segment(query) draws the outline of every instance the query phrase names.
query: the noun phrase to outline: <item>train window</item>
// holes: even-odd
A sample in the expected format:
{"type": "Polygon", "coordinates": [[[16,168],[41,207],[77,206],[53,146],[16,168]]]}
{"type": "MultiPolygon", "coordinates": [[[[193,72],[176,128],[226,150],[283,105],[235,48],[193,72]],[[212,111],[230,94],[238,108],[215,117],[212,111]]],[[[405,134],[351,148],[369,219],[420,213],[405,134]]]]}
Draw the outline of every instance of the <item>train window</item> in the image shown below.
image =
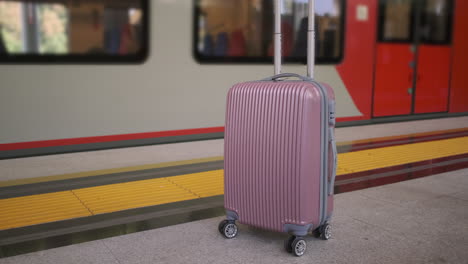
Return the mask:
{"type": "Polygon", "coordinates": [[[127,0],[121,1],[103,0],[99,1],[89,0],[0,0],[0,63],[139,63],[145,60],[148,50],[148,0],[127,0]]]}
{"type": "Polygon", "coordinates": [[[453,1],[449,0],[426,0],[423,9],[421,20],[421,41],[425,43],[440,44],[446,44],[450,42],[451,36],[451,14],[453,6],[453,1]]]}
{"type": "MultiPolygon", "coordinates": [[[[194,50],[195,56],[199,62],[271,62],[273,53],[273,0],[195,0],[195,13],[194,50]]],[[[344,31],[344,0],[333,0],[329,1],[316,1],[316,53],[317,63],[340,63],[343,53],[344,31]]],[[[307,30],[307,0],[282,0],[282,9],[283,54],[285,62],[305,62],[306,58],[307,30]]]]}
{"type": "Polygon", "coordinates": [[[414,5],[412,0],[380,0],[380,24],[379,37],[380,41],[391,42],[410,42],[413,40],[412,31],[414,16],[414,5]]]}

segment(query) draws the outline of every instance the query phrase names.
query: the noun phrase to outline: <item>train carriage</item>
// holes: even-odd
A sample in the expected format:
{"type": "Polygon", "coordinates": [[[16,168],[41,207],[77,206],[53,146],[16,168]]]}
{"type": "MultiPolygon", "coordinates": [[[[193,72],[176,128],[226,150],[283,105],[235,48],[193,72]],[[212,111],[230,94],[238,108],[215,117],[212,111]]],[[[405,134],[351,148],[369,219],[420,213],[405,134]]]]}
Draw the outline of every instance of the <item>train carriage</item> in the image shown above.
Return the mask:
{"type": "MultiPolygon", "coordinates": [[[[0,0],[0,78],[2,86],[0,90],[0,158],[141,145],[222,137],[227,89],[240,80],[255,80],[271,74],[273,1],[267,0],[129,0],[121,1],[99,0],[42,0],[28,1],[0,0]]],[[[352,125],[399,120],[464,115],[468,114],[468,80],[464,63],[468,58],[467,14],[468,2],[461,0],[324,0],[317,2],[317,79],[333,86],[336,92],[338,125],[352,125]]],[[[303,28],[307,0],[284,0],[283,5],[283,19],[285,71],[301,72],[305,61],[303,28]]]]}

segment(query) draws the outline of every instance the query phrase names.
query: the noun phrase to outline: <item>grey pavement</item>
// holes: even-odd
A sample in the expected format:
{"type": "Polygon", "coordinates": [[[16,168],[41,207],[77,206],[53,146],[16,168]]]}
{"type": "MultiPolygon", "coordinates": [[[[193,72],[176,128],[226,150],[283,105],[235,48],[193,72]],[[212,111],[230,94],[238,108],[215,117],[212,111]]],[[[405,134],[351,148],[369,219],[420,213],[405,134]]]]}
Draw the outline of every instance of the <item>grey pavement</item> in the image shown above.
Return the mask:
{"type": "Polygon", "coordinates": [[[423,178],[349,193],[336,195],[335,214],[332,221],[333,229],[333,238],[328,241],[307,237],[308,248],[306,254],[299,259],[285,252],[283,248],[283,240],[288,237],[284,234],[268,232],[241,225],[238,237],[228,241],[217,232],[217,224],[223,217],[209,219],[101,240],[7,258],[0,259],[0,264],[61,263],[114,263],[118,264],[163,263],[233,263],[417,263],[468,263],[468,169],[423,178]]]}

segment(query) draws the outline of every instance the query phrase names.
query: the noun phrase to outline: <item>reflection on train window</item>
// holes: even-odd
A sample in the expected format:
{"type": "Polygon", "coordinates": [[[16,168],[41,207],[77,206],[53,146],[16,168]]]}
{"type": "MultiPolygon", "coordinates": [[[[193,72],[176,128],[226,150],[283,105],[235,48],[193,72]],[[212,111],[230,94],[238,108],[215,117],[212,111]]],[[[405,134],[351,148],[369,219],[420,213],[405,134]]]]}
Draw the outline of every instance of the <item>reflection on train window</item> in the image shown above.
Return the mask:
{"type": "Polygon", "coordinates": [[[412,0],[380,0],[380,28],[381,26],[380,35],[380,41],[391,41],[408,42],[412,41],[412,29],[414,14],[414,8],[412,0]]]}
{"type": "Polygon", "coordinates": [[[426,43],[441,44],[445,44],[450,42],[451,36],[451,14],[453,3],[453,1],[449,0],[426,0],[422,15],[421,24],[421,41],[426,43]]]}
{"type": "MultiPolygon", "coordinates": [[[[196,0],[196,10],[195,55],[200,62],[270,62],[273,54],[273,1],[269,0],[196,0]]],[[[337,63],[341,60],[343,51],[344,17],[344,1],[340,0],[316,1],[316,55],[318,63],[337,63]]],[[[285,61],[294,62],[305,62],[307,43],[307,0],[282,0],[282,19],[283,45],[282,50],[285,61]]]]}
{"type": "Polygon", "coordinates": [[[0,61],[21,62],[49,62],[50,60],[60,62],[120,62],[136,62],[144,59],[147,49],[146,22],[147,2],[143,0],[130,0],[120,1],[104,0],[100,1],[84,0],[30,0],[26,1],[0,0],[0,61]]]}

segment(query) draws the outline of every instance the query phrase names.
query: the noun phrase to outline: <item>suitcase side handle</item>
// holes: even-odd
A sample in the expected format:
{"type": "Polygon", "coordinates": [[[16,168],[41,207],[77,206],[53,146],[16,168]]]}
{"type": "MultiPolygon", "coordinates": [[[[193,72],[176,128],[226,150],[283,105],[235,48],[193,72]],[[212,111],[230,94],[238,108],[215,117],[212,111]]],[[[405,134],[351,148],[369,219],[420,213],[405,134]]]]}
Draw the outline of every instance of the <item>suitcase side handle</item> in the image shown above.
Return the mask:
{"type": "Polygon", "coordinates": [[[312,81],[312,79],[308,77],[293,73],[282,73],[264,79],[261,81],[276,81],[279,79],[286,78],[290,78],[292,77],[300,79],[303,81],[308,81],[308,82],[312,81]]]}
{"type": "Polygon", "coordinates": [[[335,100],[329,100],[328,106],[329,106],[329,138],[331,144],[333,164],[332,163],[332,168],[331,177],[329,185],[328,195],[333,195],[334,193],[334,186],[336,177],[337,163],[337,150],[335,137],[334,130],[336,122],[335,115],[335,100]]]}
{"type": "MultiPolygon", "coordinates": [[[[331,177],[329,185],[328,195],[333,195],[334,193],[334,188],[336,176],[337,164],[337,153],[336,142],[334,138],[332,138],[331,142],[332,154],[333,158],[332,171],[331,177]]],[[[332,130],[331,133],[329,134],[333,134],[332,130]]]]}

